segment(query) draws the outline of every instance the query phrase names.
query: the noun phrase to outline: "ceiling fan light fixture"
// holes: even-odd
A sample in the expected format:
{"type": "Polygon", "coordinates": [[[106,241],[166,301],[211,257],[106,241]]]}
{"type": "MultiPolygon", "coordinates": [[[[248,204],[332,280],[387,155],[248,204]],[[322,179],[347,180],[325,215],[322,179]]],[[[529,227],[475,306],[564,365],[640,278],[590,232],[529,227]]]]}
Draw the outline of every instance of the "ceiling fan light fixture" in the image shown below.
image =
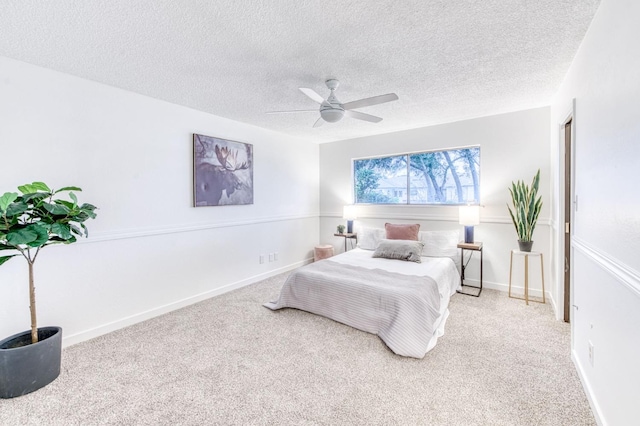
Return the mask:
{"type": "Polygon", "coordinates": [[[328,109],[323,109],[320,111],[321,117],[322,117],[324,121],[332,123],[339,121],[342,119],[345,113],[343,109],[335,108],[330,108],[332,109],[326,108],[328,109]]]}

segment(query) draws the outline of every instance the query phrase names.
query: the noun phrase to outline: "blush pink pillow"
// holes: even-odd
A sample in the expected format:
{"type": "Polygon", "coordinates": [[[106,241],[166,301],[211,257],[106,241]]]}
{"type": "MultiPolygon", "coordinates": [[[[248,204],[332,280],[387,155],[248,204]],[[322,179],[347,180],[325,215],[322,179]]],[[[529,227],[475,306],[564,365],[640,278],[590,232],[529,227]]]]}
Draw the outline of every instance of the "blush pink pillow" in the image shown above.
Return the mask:
{"type": "Polygon", "coordinates": [[[420,224],[395,224],[385,223],[386,239],[399,240],[418,240],[420,224]]]}

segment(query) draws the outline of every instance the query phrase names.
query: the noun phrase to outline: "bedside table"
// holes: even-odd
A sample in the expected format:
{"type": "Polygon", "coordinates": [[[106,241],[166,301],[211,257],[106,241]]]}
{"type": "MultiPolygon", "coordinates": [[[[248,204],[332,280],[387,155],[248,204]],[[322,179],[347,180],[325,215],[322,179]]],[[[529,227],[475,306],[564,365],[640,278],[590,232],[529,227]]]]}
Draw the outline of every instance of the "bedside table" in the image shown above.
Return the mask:
{"type": "Polygon", "coordinates": [[[477,294],[467,292],[463,289],[456,291],[458,293],[470,296],[479,297],[482,291],[483,285],[483,246],[482,242],[467,243],[461,242],[456,246],[461,250],[461,267],[460,282],[462,287],[466,287],[471,288],[478,289],[477,294]],[[468,264],[472,257],[474,252],[480,252],[480,285],[478,286],[469,285],[464,283],[465,277],[465,271],[468,264]],[[465,264],[464,259],[464,254],[466,250],[471,251],[467,264],[465,264]]]}
{"type": "Polygon", "coordinates": [[[334,233],[334,236],[343,237],[344,239],[344,250],[346,253],[347,249],[347,240],[349,239],[353,240],[354,238],[357,245],[357,233],[344,233],[342,234],[334,233]]]}

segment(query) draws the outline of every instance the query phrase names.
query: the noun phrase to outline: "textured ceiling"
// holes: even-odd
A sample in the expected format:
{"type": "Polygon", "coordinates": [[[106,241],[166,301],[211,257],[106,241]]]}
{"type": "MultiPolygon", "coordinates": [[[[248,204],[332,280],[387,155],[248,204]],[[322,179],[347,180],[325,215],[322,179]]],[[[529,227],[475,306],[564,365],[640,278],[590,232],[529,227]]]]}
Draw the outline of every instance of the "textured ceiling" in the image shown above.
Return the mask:
{"type": "Polygon", "coordinates": [[[219,0],[143,0],[77,1],[8,0],[0,2],[0,55],[57,70],[221,116],[317,142],[333,141],[548,105],[565,74],[599,4],[599,0],[418,0],[396,1],[348,0],[261,0],[257,1],[219,0]],[[302,94],[297,87],[310,87],[326,98],[329,92],[323,82],[333,76],[342,82],[336,93],[342,103],[395,91],[401,99],[391,103],[364,108],[360,111],[385,118],[378,125],[345,117],[342,121],[312,129],[317,113],[266,115],[265,111],[314,108],[318,105],[302,94]]]}

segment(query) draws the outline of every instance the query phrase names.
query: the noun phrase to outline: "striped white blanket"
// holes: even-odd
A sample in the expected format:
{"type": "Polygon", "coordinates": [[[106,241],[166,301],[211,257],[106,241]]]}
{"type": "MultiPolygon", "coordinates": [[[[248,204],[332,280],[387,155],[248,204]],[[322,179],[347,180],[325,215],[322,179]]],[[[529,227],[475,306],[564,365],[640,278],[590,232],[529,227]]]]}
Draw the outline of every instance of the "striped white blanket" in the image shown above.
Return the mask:
{"type": "Polygon", "coordinates": [[[432,278],[425,276],[404,275],[385,271],[380,269],[369,269],[337,262],[327,259],[298,269],[292,272],[284,284],[278,300],[263,304],[267,308],[275,310],[287,307],[299,309],[326,317],[366,332],[378,335],[394,353],[408,357],[423,358],[440,319],[440,307],[441,299],[436,281],[432,278]]]}

